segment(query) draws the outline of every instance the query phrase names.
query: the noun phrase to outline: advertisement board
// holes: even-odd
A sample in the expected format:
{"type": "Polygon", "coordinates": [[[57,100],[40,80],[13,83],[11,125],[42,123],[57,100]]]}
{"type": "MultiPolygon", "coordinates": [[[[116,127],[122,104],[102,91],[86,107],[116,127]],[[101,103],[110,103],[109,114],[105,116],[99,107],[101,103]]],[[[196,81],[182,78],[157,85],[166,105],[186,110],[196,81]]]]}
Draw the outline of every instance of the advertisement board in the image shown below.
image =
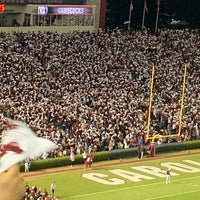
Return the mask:
{"type": "Polygon", "coordinates": [[[43,5],[45,6],[39,6],[37,7],[37,11],[38,15],[91,15],[92,13],[92,6],[90,5],[84,6],[68,6],[70,5],[64,6],[47,6],[43,5]]]}

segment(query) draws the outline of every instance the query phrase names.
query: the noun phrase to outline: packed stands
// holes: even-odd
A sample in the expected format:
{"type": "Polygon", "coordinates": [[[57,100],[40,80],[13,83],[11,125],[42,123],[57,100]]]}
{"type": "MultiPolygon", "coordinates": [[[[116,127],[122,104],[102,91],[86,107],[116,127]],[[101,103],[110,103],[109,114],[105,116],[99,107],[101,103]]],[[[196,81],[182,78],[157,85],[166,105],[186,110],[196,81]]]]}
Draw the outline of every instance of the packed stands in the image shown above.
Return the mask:
{"type": "Polygon", "coordinates": [[[178,128],[180,107],[181,91],[183,80],[183,65],[188,64],[186,88],[181,136],[178,140],[171,138],[159,139],[160,143],[166,142],[192,140],[199,139],[200,127],[200,38],[199,30],[174,30],[164,29],[155,34],[147,30],[141,31],[136,30],[126,31],[117,29],[113,30],[99,31],[95,33],[83,32],[60,33],[56,32],[35,32],[24,33],[20,32],[6,33],[0,32],[0,96],[2,117],[6,117],[26,122],[35,132],[40,137],[49,138],[60,146],[61,151],[56,152],[56,156],[67,155],[71,146],[75,146],[76,154],[81,154],[85,149],[87,152],[109,150],[121,148],[129,148],[136,145],[139,138],[145,139],[149,101],[149,91],[152,67],[154,64],[156,71],[151,115],[152,121],[150,131],[151,135],[159,134],[168,135],[176,133],[178,128]]]}

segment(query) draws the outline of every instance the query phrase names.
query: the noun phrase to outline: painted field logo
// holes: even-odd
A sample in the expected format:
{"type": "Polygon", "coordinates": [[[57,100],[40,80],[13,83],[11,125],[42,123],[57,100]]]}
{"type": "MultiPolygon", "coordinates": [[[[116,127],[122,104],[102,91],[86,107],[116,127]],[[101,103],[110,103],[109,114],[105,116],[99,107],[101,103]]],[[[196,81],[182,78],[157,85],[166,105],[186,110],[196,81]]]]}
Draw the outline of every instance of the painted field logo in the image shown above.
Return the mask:
{"type": "MultiPolygon", "coordinates": [[[[102,184],[111,185],[117,185],[124,184],[126,183],[126,179],[134,182],[138,182],[144,180],[150,180],[154,179],[158,177],[162,178],[166,176],[166,170],[157,167],[151,166],[136,166],[130,168],[134,170],[135,171],[140,171],[147,174],[147,175],[142,174],[135,172],[119,169],[109,170],[109,172],[118,176],[122,177],[122,179],[118,178],[109,178],[109,176],[101,173],[88,173],[82,174],[82,177],[86,178],[90,180],[98,182],[102,184]]],[[[200,168],[196,167],[200,167],[200,163],[195,161],[189,160],[182,160],[183,163],[174,162],[169,162],[161,163],[161,166],[167,169],[170,168],[172,169],[171,176],[179,176],[178,171],[184,173],[196,173],[200,172],[200,168]],[[187,165],[190,164],[194,166],[187,165]],[[188,163],[186,164],[182,164],[184,163],[188,163]],[[173,172],[176,171],[177,173],[173,172]]]]}

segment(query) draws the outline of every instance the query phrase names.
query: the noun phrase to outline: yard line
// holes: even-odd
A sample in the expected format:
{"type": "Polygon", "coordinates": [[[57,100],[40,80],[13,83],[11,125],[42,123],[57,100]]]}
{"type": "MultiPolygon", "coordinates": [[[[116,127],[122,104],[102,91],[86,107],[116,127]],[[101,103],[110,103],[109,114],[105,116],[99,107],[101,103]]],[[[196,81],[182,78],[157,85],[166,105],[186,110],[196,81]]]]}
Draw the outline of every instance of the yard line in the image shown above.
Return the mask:
{"type": "Polygon", "coordinates": [[[199,190],[195,190],[187,192],[183,192],[169,195],[165,195],[151,198],[145,199],[143,200],[154,200],[167,197],[172,197],[181,195],[195,193],[196,192],[200,192],[200,188],[199,190]]]}
{"type": "MultiPolygon", "coordinates": [[[[110,190],[98,192],[93,193],[89,193],[78,195],[68,197],[70,198],[77,198],[86,196],[90,196],[94,195],[107,193],[112,192],[121,191],[125,190],[138,188],[151,186],[155,185],[166,184],[165,181],[165,180],[162,182],[157,182],[155,183],[142,185],[136,186],[127,187],[121,188],[110,190]]],[[[182,179],[173,180],[173,182],[178,182],[188,180],[199,178],[200,178],[200,176],[193,176],[195,177],[191,177],[182,179]]],[[[159,197],[148,199],[144,199],[147,200],[151,200],[158,199],[166,196],[161,196],[158,198],[159,197]]],[[[200,191],[200,190],[196,190],[192,191],[192,192],[196,192],[200,191]]],[[[175,193],[177,194],[173,194],[172,196],[174,195],[178,195],[178,193],[175,193]]],[[[183,193],[179,193],[180,194],[185,194],[183,193]]],[[[191,192],[187,192],[190,193],[191,193],[191,192]]],[[[168,196],[170,196],[169,194],[168,196]]]]}

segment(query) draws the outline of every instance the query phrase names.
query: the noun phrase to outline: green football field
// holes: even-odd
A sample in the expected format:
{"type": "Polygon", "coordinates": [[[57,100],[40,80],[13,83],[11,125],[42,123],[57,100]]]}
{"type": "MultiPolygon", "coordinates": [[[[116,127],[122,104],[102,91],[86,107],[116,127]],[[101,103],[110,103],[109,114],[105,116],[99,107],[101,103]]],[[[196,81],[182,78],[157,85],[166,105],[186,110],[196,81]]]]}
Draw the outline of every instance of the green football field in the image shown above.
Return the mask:
{"type": "Polygon", "coordinates": [[[159,155],[153,158],[146,158],[138,161],[137,158],[117,160],[97,163],[94,163],[92,169],[85,169],[84,166],[78,166],[59,168],[37,172],[32,172],[23,176],[25,181],[30,186],[35,185],[42,190],[46,189],[50,194],[50,185],[54,180],[56,184],[55,196],[59,196],[63,200],[144,200],[192,200],[200,198],[200,152],[196,151],[192,151],[190,152],[181,152],[173,154],[159,155]],[[165,178],[165,173],[168,168],[171,168],[171,183],[166,185],[165,178]]]}

